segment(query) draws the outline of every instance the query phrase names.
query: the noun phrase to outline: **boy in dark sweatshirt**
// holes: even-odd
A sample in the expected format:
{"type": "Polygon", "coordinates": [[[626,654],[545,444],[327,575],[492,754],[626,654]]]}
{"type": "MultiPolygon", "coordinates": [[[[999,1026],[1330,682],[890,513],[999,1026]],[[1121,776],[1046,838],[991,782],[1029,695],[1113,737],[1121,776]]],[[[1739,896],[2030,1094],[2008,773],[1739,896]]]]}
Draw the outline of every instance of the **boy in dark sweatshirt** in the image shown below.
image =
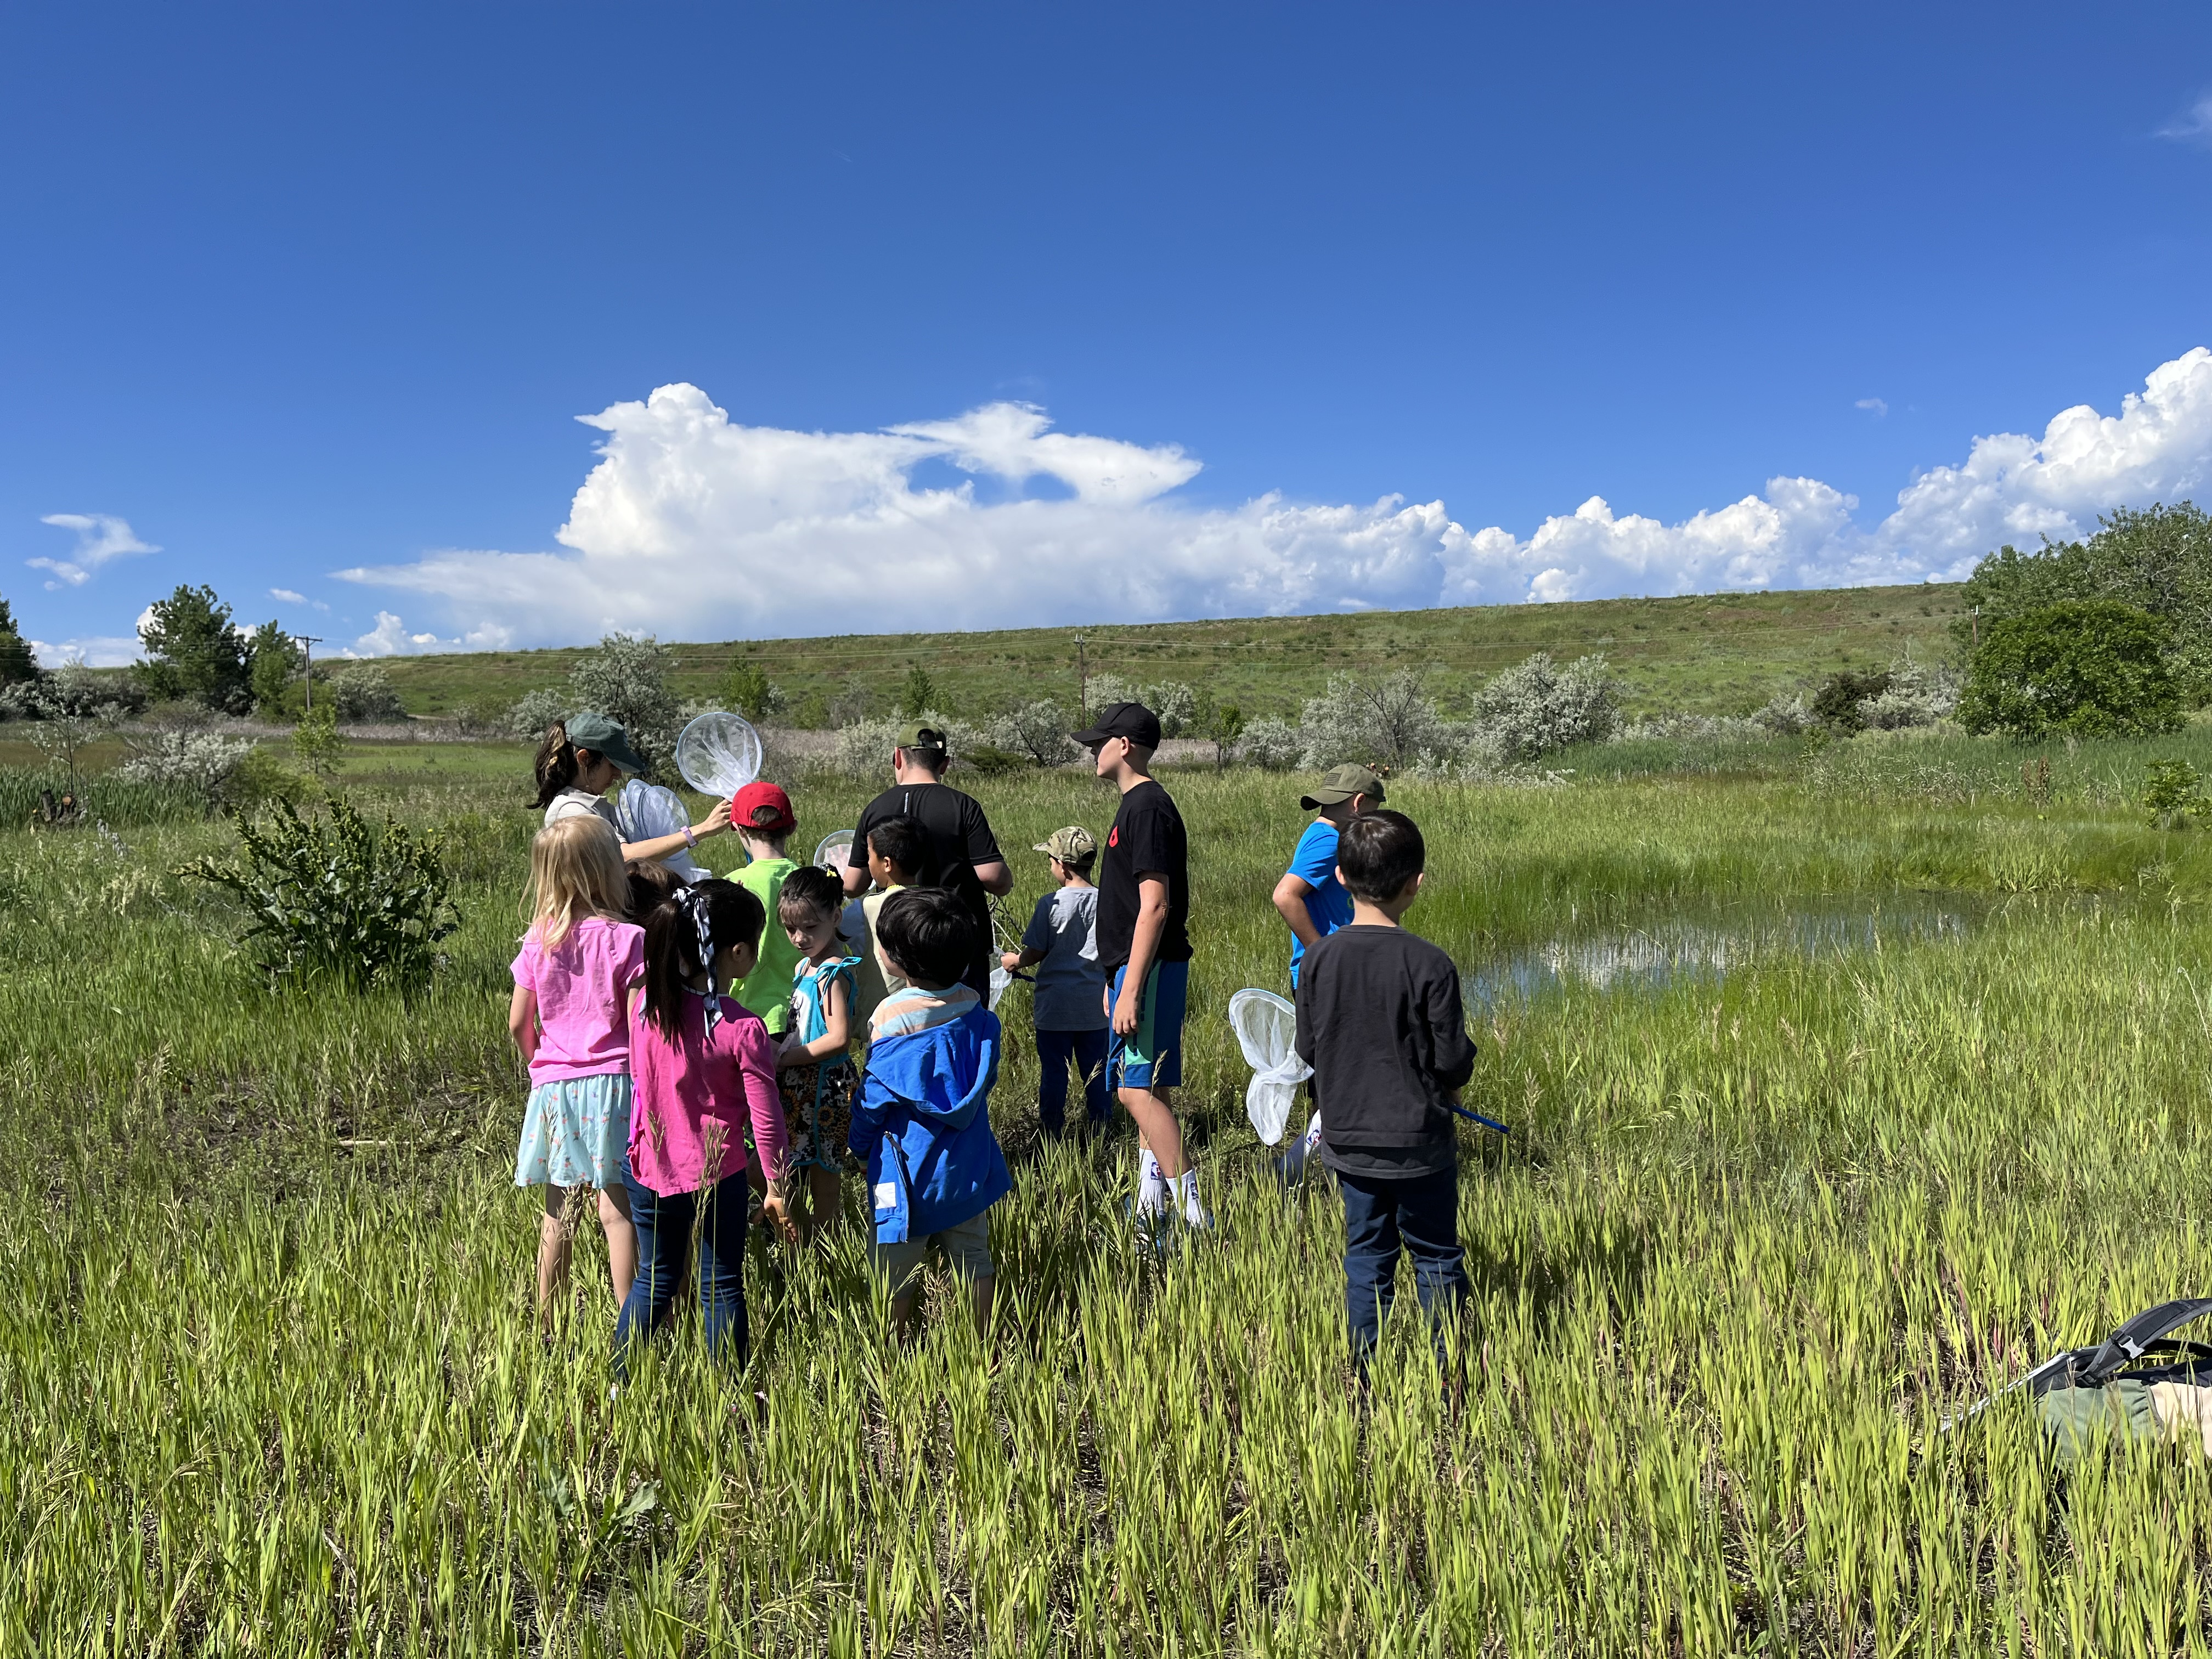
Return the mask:
{"type": "Polygon", "coordinates": [[[1297,989],[1296,1052],[1313,1067],[1324,1162],[1339,1176],[1346,1218],[1346,1306],[1353,1358],[1363,1372],[1393,1300],[1401,1248],[1412,1253],[1418,1298],[1442,1346],[1442,1322],[1470,1291],[1456,1233],[1457,1164],[1452,1103],[1471,1075],[1476,1049],[1465,1031],[1457,969],[1443,951],[1400,926],[1422,885],[1425,844],[1413,820],[1394,810],[1362,814],[1342,827],[1336,872],[1353,901],[1353,920],[1307,950],[1297,989]]]}

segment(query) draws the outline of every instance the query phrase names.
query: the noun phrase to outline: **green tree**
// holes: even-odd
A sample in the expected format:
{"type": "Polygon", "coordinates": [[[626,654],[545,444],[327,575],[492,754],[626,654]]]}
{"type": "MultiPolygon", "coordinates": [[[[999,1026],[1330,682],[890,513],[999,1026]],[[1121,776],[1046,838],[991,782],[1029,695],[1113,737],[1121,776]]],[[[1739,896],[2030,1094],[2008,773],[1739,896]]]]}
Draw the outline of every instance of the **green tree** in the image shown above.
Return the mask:
{"type": "Polygon", "coordinates": [[[281,719],[288,703],[291,678],[303,666],[304,656],[297,642],[273,619],[256,628],[247,641],[249,686],[255,710],[264,719],[281,719]]]}
{"type": "Polygon", "coordinates": [[[23,639],[12,616],[10,606],[5,599],[0,599],[0,685],[34,681],[40,678],[40,671],[27,641],[23,639]]]}
{"type": "Polygon", "coordinates": [[[917,663],[910,665],[899,693],[898,711],[902,718],[914,720],[927,712],[945,713],[939,701],[939,689],[925,668],[917,663]]]}
{"type": "Polygon", "coordinates": [[[1199,737],[1215,744],[1217,772],[1224,770],[1230,756],[1246,729],[1247,718],[1236,703],[1217,703],[1208,693],[1200,695],[1188,727],[1199,737]]]}
{"type": "Polygon", "coordinates": [[[327,700],[303,714],[295,726],[291,742],[299,763],[314,776],[325,781],[334,775],[343,754],[344,741],[337,729],[337,709],[327,700]]]}
{"type": "Polygon", "coordinates": [[[724,680],[723,693],[732,710],[757,723],[781,710],[786,701],[782,691],[769,680],[765,672],[757,663],[741,659],[732,665],[724,680]]]}
{"type": "Polygon", "coordinates": [[[2051,544],[2031,555],[2006,545],[1980,562],[1962,590],[1962,613],[1951,625],[1959,644],[1966,647],[2005,618],[2071,599],[2108,599],[2143,611],[2168,624],[2165,659],[2188,702],[2212,702],[2212,516],[2185,501],[2142,509],[2120,508],[2101,517],[2100,531],[2081,542],[2051,544]]]}
{"type": "Polygon", "coordinates": [[[2165,660],[2169,631],[2161,621],[2139,608],[2106,599],[2069,599],[2006,617],[1986,628],[1981,647],[1972,657],[1956,717],[1970,733],[1999,730],[2023,738],[2061,732],[2082,736],[2136,735],[2172,731],[2181,724],[2182,696],[2165,660]]]}
{"type": "Polygon", "coordinates": [[[155,601],[139,635],[148,654],[137,670],[149,691],[158,699],[192,701],[221,712],[244,714],[252,707],[253,694],[250,681],[246,644],[232,624],[232,611],[210,587],[179,585],[168,599],[155,601]]]}

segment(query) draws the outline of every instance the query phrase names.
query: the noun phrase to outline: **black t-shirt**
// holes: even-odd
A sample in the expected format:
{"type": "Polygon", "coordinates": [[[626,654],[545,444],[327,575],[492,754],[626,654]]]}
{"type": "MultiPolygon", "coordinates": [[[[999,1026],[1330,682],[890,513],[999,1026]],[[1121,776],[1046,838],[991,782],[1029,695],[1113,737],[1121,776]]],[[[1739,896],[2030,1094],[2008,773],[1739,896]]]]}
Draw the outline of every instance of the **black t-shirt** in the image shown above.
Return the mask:
{"type": "Polygon", "coordinates": [[[1098,963],[1109,975],[1129,962],[1140,902],[1138,878],[1146,872],[1165,876],[1168,886],[1168,917],[1154,960],[1170,963],[1189,961],[1192,952],[1187,928],[1188,910],[1188,838],[1180,813],[1169,793],[1158,782],[1148,780],[1123,793],[1103,853],[1096,928],[1098,963]]]}
{"type": "Polygon", "coordinates": [[[1313,1091],[1322,1118],[1322,1161],[1340,1172],[1377,1178],[1404,1178],[1450,1170],[1457,1163],[1452,1096],[1471,1079],[1476,1048],[1466,1032],[1457,969],[1441,948],[1401,928],[1355,923],[1332,933],[1304,955],[1296,995],[1296,1053],[1314,1068],[1313,1091]]]}
{"type": "Polygon", "coordinates": [[[963,981],[987,998],[993,936],[988,896],[975,876],[975,866],[1002,861],[1002,854],[981,805],[963,792],[941,783],[897,785],[870,801],[860,815],[848,865],[865,872],[867,866],[867,838],[872,826],[898,816],[912,817],[922,825],[927,853],[923,870],[913,872],[915,885],[945,887],[957,894],[969,910],[978,929],[975,959],[963,981]]]}

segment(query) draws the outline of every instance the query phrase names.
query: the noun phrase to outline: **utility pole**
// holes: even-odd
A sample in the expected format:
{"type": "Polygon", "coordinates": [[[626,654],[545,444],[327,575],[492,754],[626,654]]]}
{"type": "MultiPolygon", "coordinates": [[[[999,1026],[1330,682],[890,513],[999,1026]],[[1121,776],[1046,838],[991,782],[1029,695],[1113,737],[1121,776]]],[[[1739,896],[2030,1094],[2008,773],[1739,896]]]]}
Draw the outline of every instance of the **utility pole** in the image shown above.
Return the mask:
{"type": "Polygon", "coordinates": [[[324,641],[321,636],[295,636],[295,641],[302,645],[305,672],[306,711],[312,713],[312,645],[324,641]]]}
{"type": "Polygon", "coordinates": [[[1087,691],[1087,665],[1083,635],[1079,633],[1075,636],[1079,652],[1079,713],[1085,723],[1088,725],[1087,691]]]}
{"type": "Polygon", "coordinates": [[[1978,650],[1978,613],[1979,608],[1978,605],[1972,607],[1970,614],[1972,644],[1972,649],[1978,650]]]}

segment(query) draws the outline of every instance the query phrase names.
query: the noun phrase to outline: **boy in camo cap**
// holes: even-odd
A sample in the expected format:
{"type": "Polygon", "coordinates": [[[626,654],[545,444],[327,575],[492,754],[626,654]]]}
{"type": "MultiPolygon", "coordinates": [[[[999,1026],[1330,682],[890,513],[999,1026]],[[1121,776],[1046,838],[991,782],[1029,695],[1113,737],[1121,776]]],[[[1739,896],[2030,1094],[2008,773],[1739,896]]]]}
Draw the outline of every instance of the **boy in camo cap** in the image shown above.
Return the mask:
{"type": "Polygon", "coordinates": [[[1092,833],[1080,825],[1057,830],[1033,849],[1047,854],[1057,889],[1039,900],[1018,950],[1003,953],[1000,964],[1010,972],[1034,968],[1033,1017],[1041,1067],[1038,1105],[1040,1123],[1048,1138],[1063,1133],[1070,1060],[1083,1081],[1087,1128],[1095,1133],[1110,1121],[1111,1100],[1106,1075],[1109,1030],[1096,939],[1097,890],[1090,879],[1097,849],[1092,833]]]}

